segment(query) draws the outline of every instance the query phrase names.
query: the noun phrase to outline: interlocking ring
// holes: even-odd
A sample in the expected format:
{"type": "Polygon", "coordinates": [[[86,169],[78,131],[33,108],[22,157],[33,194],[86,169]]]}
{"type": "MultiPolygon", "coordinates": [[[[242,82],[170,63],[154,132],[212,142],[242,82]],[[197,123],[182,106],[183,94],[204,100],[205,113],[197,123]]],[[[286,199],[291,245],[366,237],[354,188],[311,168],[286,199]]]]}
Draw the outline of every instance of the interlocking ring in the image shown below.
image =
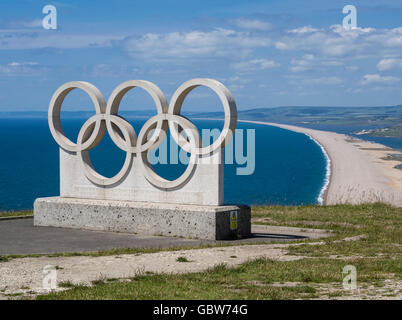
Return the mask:
{"type": "Polygon", "coordinates": [[[237,110],[235,102],[229,90],[221,83],[212,79],[193,79],[182,84],[174,94],[169,105],[166,98],[161,90],[151,82],[143,80],[130,80],[119,85],[112,93],[107,103],[99,90],[90,83],[78,81],[66,83],[56,90],[50,102],[48,116],[49,126],[53,137],[60,147],[67,151],[77,153],[81,160],[82,167],[86,176],[92,183],[102,186],[112,186],[123,180],[130,170],[132,163],[133,154],[139,156],[145,178],[155,187],[166,190],[176,188],[187,182],[192,176],[199,157],[209,155],[221,148],[232,138],[237,122],[237,110]],[[213,90],[219,97],[223,105],[225,113],[224,126],[220,135],[210,146],[202,147],[199,131],[191,121],[180,115],[181,108],[185,98],[197,86],[206,86],[213,90]],[[178,178],[174,180],[167,180],[159,176],[153,169],[148,160],[148,151],[159,146],[169,129],[175,142],[184,150],[190,153],[190,161],[184,173],[178,178]],[[81,128],[76,143],[67,138],[61,126],[60,113],[63,102],[68,93],[77,88],[82,89],[90,96],[95,108],[95,115],[88,119],[81,128]],[[118,115],[119,106],[125,94],[136,86],[148,92],[153,99],[158,113],[145,122],[138,135],[128,121],[118,115]],[[103,138],[107,130],[113,142],[122,150],[126,152],[126,157],[122,168],[116,175],[110,178],[104,177],[95,170],[90,159],[89,150],[97,146],[103,138]]]}

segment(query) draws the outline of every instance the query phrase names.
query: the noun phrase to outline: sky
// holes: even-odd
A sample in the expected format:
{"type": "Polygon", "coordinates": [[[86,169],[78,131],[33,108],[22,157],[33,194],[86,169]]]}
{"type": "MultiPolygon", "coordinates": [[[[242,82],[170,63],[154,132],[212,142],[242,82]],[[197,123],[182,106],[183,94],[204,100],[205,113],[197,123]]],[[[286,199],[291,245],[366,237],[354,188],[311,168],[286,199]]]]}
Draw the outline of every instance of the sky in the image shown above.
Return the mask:
{"type": "MultiPolygon", "coordinates": [[[[79,80],[91,82],[101,90],[106,100],[116,86],[127,80],[142,79],[151,81],[160,87],[169,100],[180,84],[193,78],[216,78],[231,90],[239,110],[262,107],[288,106],[378,106],[402,104],[402,0],[345,1],[299,0],[204,0],[200,1],[180,0],[152,0],[82,1],[1,0],[0,5],[0,111],[46,111],[52,95],[59,86],[66,82],[79,80]],[[42,12],[44,5],[53,5],[57,10],[57,30],[43,29],[42,21],[45,16],[42,12]],[[345,15],[342,10],[345,5],[354,5],[357,10],[357,27],[350,31],[342,26],[345,15]]],[[[208,88],[196,88],[183,105],[189,110],[219,111],[219,99],[208,88]]],[[[126,108],[142,110],[154,108],[152,99],[140,89],[128,93],[121,104],[126,108]]],[[[67,97],[65,102],[67,110],[91,110],[90,99],[83,93],[76,90],[67,97]]]]}

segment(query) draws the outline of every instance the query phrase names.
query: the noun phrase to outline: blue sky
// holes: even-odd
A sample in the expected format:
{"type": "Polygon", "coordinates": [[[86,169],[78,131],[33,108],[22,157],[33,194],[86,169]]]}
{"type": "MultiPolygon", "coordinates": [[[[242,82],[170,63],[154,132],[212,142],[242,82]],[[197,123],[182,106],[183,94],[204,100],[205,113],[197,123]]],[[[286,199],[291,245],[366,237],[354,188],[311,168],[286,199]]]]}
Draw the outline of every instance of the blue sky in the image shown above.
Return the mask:
{"type": "MultiPolygon", "coordinates": [[[[229,0],[177,1],[168,0],[128,1],[74,1],[2,0],[0,4],[0,111],[18,111],[27,110],[46,111],[52,94],[64,82],[76,80],[89,81],[98,87],[107,98],[118,84],[131,79],[147,79],[158,85],[169,99],[177,87],[184,81],[198,77],[217,78],[232,91],[239,109],[295,105],[330,106],[370,106],[402,104],[402,1],[379,0],[363,1],[282,0],[248,1],[229,0]],[[57,8],[58,30],[42,29],[42,7],[52,3],[57,8]],[[346,31],[342,26],[343,14],[342,9],[347,3],[357,7],[357,29],[346,31]]],[[[220,107],[217,99],[208,89],[196,88],[183,105],[190,110],[216,110],[220,107]]],[[[123,103],[127,108],[153,109],[152,100],[139,90],[128,94],[123,103]]],[[[66,101],[69,110],[91,109],[89,99],[83,93],[75,92],[66,101]]]]}

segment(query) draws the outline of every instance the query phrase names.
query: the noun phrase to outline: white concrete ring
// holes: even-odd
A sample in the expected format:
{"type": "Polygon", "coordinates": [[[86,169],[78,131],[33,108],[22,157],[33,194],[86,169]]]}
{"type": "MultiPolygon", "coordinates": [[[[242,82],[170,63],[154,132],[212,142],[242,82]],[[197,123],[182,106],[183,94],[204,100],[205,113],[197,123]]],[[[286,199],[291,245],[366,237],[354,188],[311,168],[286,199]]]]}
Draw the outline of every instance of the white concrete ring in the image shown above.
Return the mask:
{"type": "MultiPolygon", "coordinates": [[[[174,180],[167,180],[158,175],[153,169],[148,160],[148,154],[149,150],[141,151],[141,162],[144,175],[148,182],[154,186],[161,189],[167,190],[176,188],[187,182],[191,177],[198,161],[198,156],[196,152],[191,152],[191,153],[188,165],[186,169],[181,176],[174,180]]],[[[168,115],[157,115],[149,119],[144,125],[138,137],[138,141],[142,144],[146,138],[148,132],[152,129],[152,125],[156,122],[160,120],[160,118],[166,119],[167,121],[177,123],[177,125],[184,129],[189,135],[189,141],[191,150],[198,150],[200,143],[200,137],[197,129],[192,122],[180,116],[172,115],[168,115]]]]}
{"type": "MultiPolygon", "coordinates": [[[[187,81],[180,86],[173,95],[169,105],[168,114],[179,115],[185,98],[192,90],[199,86],[205,86],[213,90],[219,97],[224,108],[225,115],[223,128],[221,133],[217,139],[211,145],[196,149],[195,152],[199,155],[205,155],[210,154],[220,148],[223,148],[231,139],[235,130],[237,121],[237,108],[233,97],[228,89],[221,82],[211,79],[198,78],[187,81]]],[[[176,143],[187,152],[191,152],[189,143],[183,138],[179,131],[177,123],[169,122],[169,128],[171,131],[172,136],[176,143]]]]}
{"type": "Polygon", "coordinates": [[[69,82],[59,87],[53,95],[49,105],[48,117],[48,121],[51,133],[53,137],[60,147],[71,152],[79,152],[81,147],[84,150],[88,149],[90,145],[100,141],[103,137],[106,131],[106,127],[100,121],[96,121],[95,125],[91,133],[87,136],[85,142],[80,147],[67,138],[62,128],[60,117],[60,113],[63,102],[68,93],[77,88],[81,89],[89,95],[94,105],[96,114],[104,114],[106,107],[106,103],[102,94],[95,86],[87,82],[77,81],[69,82]]]}
{"type": "MultiPolygon", "coordinates": [[[[117,115],[121,101],[125,94],[130,90],[136,87],[142,88],[148,93],[150,94],[154,101],[158,115],[166,113],[168,108],[168,103],[164,94],[156,85],[148,81],[142,80],[131,80],[123,83],[116,87],[108,100],[106,111],[106,115],[117,115]]],[[[159,118],[154,132],[151,138],[143,145],[137,145],[137,137],[133,128],[134,135],[130,134],[133,137],[131,138],[132,144],[128,146],[119,133],[116,131],[108,117],[106,117],[106,124],[110,137],[119,148],[127,152],[135,153],[142,152],[151,148],[155,145],[159,143],[158,140],[162,130],[166,132],[168,127],[161,118],[159,118]]]]}
{"type": "Polygon", "coordinates": [[[107,116],[103,114],[97,114],[88,119],[84,124],[79,132],[77,144],[78,146],[78,154],[81,160],[81,163],[85,174],[88,179],[95,184],[102,186],[108,186],[113,185],[121,181],[126,175],[130,169],[132,162],[132,154],[127,151],[124,163],[120,171],[114,176],[110,178],[104,177],[95,170],[90,159],[89,149],[96,147],[97,143],[92,145],[87,149],[82,148],[82,144],[89,132],[91,131],[94,124],[104,120],[109,117],[109,121],[115,124],[123,134],[128,149],[131,142],[130,139],[130,131],[131,125],[125,120],[117,116],[111,115],[107,116]]]}

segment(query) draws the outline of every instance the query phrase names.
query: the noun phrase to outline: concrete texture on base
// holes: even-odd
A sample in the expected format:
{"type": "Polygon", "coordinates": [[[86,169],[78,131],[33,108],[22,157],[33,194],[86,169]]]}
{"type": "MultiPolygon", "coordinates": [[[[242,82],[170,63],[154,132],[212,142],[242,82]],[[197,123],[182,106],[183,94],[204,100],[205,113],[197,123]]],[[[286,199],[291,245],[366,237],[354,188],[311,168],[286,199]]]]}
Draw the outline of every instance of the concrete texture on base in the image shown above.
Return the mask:
{"type": "Polygon", "coordinates": [[[218,240],[242,238],[250,236],[251,228],[250,206],[208,206],[139,202],[66,198],[60,197],[38,198],[34,204],[34,225],[72,228],[107,231],[116,231],[149,235],[159,235],[201,239],[218,240]]]}

